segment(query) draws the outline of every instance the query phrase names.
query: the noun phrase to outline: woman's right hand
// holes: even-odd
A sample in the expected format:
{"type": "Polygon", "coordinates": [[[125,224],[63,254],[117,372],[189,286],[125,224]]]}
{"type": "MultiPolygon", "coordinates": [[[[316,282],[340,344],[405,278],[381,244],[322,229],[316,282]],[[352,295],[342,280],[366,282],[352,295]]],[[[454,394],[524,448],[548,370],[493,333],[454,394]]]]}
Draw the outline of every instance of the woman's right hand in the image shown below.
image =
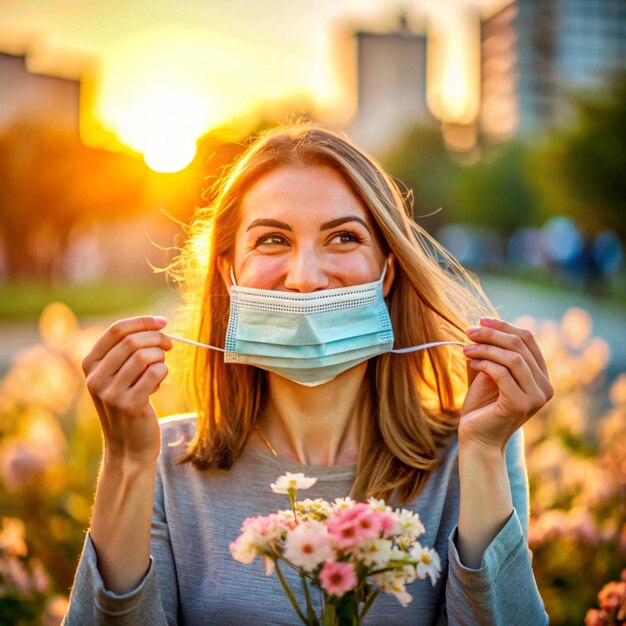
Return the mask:
{"type": "Polygon", "coordinates": [[[156,413],[150,402],[150,395],[156,391],[168,372],[165,362],[165,352],[171,349],[172,343],[168,336],[159,331],[168,323],[164,317],[143,316],[121,320],[109,327],[82,362],[87,386],[99,416],[103,433],[106,460],[135,461],[141,464],[155,462],[160,450],[160,430],[156,413]]]}

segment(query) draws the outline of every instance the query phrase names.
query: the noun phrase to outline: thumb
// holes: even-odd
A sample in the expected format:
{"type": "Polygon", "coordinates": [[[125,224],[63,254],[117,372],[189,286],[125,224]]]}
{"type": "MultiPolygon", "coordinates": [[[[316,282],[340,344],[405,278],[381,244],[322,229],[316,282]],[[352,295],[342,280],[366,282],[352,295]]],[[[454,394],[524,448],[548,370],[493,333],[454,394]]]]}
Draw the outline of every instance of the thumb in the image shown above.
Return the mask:
{"type": "Polygon", "coordinates": [[[467,384],[468,388],[469,388],[475,379],[479,372],[469,367],[469,366],[468,362],[466,365],[467,379],[467,384]]]}

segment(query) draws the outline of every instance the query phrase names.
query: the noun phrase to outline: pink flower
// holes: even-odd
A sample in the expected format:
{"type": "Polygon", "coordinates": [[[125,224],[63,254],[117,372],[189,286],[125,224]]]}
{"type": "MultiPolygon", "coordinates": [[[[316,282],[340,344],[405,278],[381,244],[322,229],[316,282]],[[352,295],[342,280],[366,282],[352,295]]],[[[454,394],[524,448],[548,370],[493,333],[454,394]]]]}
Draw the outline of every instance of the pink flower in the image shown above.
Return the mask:
{"type": "Polygon", "coordinates": [[[626,602],[626,582],[610,582],[605,585],[598,594],[599,603],[601,608],[606,609],[613,609],[621,605],[622,602],[626,602]]]}
{"type": "Polygon", "coordinates": [[[276,514],[265,516],[256,516],[245,519],[240,530],[243,532],[249,532],[256,535],[263,535],[261,536],[273,535],[277,529],[277,523],[276,514]]]}
{"type": "Polygon", "coordinates": [[[320,573],[320,583],[323,589],[329,594],[334,596],[341,597],[347,592],[357,587],[358,581],[353,563],[328,561],[324,565],[320,573]]]}
{"type": "Polygon", "coordinates": [[[606,622],[608,615],[604,610],[589,609],[584,619],[585,626],[604,626],[606,622]]]}
{"type": "Polygon", "coordinates": [[[325,527],[322,523],[311,520],[310,521],[302,522],[294,529],[288,532],[284,554],[286,558],[298,567],[310,572],[323,562],[334,557],[334,551],[331,544],[331,540],[325,527]]]}
{"type": "Polygon", "coordinates": [[[393,515],[375,508],[369,504],[357,502],[346,508],[336,510],[327,521],[327,526],[329,533],[341,549],[351,549],[358,546],[363,541],[380,537],[382,533],[393,533],[396,525],[393,515]]]}

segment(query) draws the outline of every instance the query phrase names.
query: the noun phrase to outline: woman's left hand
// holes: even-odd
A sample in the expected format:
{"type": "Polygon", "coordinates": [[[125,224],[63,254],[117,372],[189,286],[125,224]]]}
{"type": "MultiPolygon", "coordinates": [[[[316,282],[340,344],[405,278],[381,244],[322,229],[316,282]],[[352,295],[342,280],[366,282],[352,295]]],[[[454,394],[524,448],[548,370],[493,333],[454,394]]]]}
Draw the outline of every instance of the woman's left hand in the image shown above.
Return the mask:
{"type": "Polygon", "coordinates": [[[468,329],[467,336],[476,343],[464,346],[464,352],[468,359],[468,367],[477,373],[470,386],[461,410],[461,418],[459,428],[459,443],[502,452],[510,436],[551,399],[554,392],[549,380],[545,361],[534,336],[530,331],[493,318],[482,318],[479,327],[468,329]]]}

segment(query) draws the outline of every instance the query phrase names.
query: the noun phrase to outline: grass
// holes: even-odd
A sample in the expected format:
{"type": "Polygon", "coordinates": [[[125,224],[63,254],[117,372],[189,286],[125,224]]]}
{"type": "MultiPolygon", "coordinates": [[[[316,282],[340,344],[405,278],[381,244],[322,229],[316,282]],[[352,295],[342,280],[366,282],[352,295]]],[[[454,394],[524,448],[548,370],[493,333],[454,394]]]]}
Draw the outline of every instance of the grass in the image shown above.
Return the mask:
{"type": "Polygon", "coordinates": [[[0,282],[0,320],[9,321],[23,321],[36,320],[45,306],[51,302],[58,301],[66,303],[78,317],[87,316],[104,315],[125,311],[139,310],[151,304],[166,288],[161,285],[157,285],[146,282],[136,282],[108,281],[80,284],[44,284],[27,281],[18,282],[0,282]]]}

